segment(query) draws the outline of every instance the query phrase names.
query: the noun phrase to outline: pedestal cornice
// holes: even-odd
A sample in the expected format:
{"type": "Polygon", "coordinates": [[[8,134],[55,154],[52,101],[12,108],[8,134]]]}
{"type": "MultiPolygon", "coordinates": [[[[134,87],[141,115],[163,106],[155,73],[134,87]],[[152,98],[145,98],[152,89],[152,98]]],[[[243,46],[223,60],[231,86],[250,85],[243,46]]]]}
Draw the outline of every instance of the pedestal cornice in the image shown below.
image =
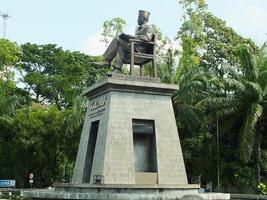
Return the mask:
{"type": "Polygon", "coordinates": [[[159,94],[164,95],[171,96],[179,89],[179,85],[160,83],[159,79],[147,77],[137,77],[124,75],[110,74],[109,75],[96,83],[92,86],[86,89],[86,90],[81,94],[86,96],[90,99],[102,94],[110,91],[131,92],[136,93],[155,94],[159,94]]]}

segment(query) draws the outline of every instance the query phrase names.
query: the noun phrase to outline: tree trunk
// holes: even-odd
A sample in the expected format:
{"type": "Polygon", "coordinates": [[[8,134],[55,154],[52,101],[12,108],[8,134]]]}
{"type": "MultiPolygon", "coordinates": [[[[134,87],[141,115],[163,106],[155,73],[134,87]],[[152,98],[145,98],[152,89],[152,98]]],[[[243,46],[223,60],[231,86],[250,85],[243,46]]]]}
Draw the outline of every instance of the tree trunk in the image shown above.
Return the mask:
{"type": "Polygon", "coordinates": [[[257,183],[256,187],[261,181],[261,168],[260,164],[261,156],[261,136],[262,138],[261,131],[261,127],[258,127],[260,128],[256,130],[255,141],[255,169],[256,185],[257,183]]]}

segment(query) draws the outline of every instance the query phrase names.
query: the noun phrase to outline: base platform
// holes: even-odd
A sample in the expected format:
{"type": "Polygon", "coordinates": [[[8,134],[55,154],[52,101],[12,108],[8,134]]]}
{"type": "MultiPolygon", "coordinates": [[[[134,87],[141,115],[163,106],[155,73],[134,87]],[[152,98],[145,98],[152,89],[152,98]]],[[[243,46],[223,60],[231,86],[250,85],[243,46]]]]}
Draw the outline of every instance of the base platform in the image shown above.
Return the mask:
{"type": "Polygon", "coordinates": [[[199,187],[198,185],[123,185],[115,185],[117,184],[107,185],[78,184],[54,183],[55,188],[51,189],[38,190],[32,191],[22,191],[21,195],[26,198],[39,199],[73,199],[102,200],[119,200],[134,199],[139,200],[143,199],[149,200],[160,199],[164,200],[179,199],[186,195],[198,195],[198,191],[199,187]]]}
{"type": "Polygon", "coordinates": [[[54,183],[55,188],[51,189],[43,189],[27,191],[22,191],[21,196],[28,198],[41,200],[44,199],[76,199],[99,200],[153,200],[157,199],[164,200],[217,200],[230,200],[230,194],[216,193],[198,193],[199,185],[194,185],[190,184],[186,185],[100,185],[80,184],[54,183]]]}

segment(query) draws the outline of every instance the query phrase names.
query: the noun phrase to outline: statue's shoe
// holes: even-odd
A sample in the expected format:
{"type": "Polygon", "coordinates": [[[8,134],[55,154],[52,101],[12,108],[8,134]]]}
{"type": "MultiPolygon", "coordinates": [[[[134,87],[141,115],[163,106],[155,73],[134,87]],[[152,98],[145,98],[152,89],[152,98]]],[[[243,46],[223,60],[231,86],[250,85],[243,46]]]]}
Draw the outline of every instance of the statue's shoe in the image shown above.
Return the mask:
{"type": "Polygon", "coordinates": [[[107,61],[103,61],[99,62],[92,62],[93,64],[99,67],[109,67],[111,64],[111,62],[107,61]]]}

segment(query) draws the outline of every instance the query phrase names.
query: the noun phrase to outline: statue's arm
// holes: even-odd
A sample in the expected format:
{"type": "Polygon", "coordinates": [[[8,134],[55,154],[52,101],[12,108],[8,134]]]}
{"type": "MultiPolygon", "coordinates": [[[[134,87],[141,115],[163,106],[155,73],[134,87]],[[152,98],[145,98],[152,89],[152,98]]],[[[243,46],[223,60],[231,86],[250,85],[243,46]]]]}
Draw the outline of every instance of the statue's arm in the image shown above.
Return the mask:
{"type": "Polygon", "coordinates": [[[136,32],[138,33],[135,35],[131,35],[123,33],[119,35],[120,38],[126,41],[130,41],[128,40],[133,39],[145,41],[151,41],[153,36],[154,32],[153,28],[150,26],[146,26],[144,30],[143,29],[141,33],[136,32]]]}
{"type": "Polygon", "coordinates": [[[134,39],[138,40],[140,39],[136,36],[123,33],[119,35],[119,38],[123,40],[128,42],[130,39],[134,39]]]}

